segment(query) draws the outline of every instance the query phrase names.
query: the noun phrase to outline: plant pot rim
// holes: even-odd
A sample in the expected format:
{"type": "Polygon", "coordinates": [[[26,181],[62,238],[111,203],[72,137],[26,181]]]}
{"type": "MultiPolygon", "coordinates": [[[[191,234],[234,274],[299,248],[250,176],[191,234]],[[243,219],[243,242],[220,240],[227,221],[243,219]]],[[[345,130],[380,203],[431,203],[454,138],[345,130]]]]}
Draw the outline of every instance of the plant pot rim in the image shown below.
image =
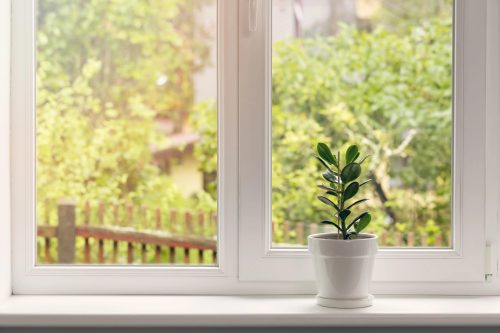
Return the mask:
{"type": "Polygon", "coordinates": [[[330,237],[333,235],[333,236],[337,236],[339,234],[330,232],[331,233],[320,233],[309,235],[308,238],[312,240],[313,239],[317,241],[326,242],[367,242],[375,240],[379,239],[378,238],[378,236],[374,234],[362,233],[358,235],[362,237],[361,238],[351,239],[346,240],[334,237],[330,237]]]}

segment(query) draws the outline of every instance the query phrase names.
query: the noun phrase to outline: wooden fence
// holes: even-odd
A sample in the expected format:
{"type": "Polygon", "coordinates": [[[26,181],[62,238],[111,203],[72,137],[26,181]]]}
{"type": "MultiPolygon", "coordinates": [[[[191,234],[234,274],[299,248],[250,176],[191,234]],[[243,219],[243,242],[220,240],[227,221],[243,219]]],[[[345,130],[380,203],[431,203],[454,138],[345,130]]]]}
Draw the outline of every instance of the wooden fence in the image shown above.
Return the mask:
{"type": "MultiPolygon", "coordinates": [[[[125,242],[127,263],[131,264],[139,261],[136,255],[139,246],[141,263],[179,263],[179,253],[181,258],[180,262],[186,264],[213,264],[217,262],[216,220],[215,214],[211,214],[199,213],[193,218],[192,212],[185,212],[181,217],[176,210],[170,211],[167,225],[167,219],[163,217],[160,209],[154,209],[154,229],[139,230],[129,224],[133,219],[133,206],[126,206],[126,222],[118,222],[118,208],[114,206],[113,215],[116,219],[114,225],[105,225],[104,221],[105,211],[105,204],[99,203],[97,209],[97,224],[90,224],[91,208],[89,203],[84,204],[82,224],[77,224],[76,205],[72,200],[63,200],[58,203],[57,210],[57,225],[38,225],[37,230],[38,237],[43,241],[39,243],[38,250],[43,263],[60,263],[64,264],[81,262],[85,264],[98,263],[119,263],[119,245],[125,242]],[[77,260],[78,240],[83,240],[83,260],[77,260]],[[92,246],[97,247],[97,258],[92,259],[92,246]],[[193,251],[198,255],[193,259],[193,251]],[[151,252],[155,254],[151,261],[151,252]]],[[[140,216],[145,217],[148,209],[142,206],[140,216]]]]}
{"type": "MultiPolygon", "coordinates": [[[[385,231],[379,235],[379,246],[384,247],[447,247],[449,238],[445,232],[436,232],[431,234],[412,232],[403,233],[396,231],[385,231]]],[[[307,235],[326,232],[335,232],[332,226],[313,224],[306,225],[304,222],[292,223],[285,221],[280,225],[277,223],[273,223],[273,236],[280,241],[273,244],[280,247],[292,246],[293,247],[307,245],[307,235]]]]}
{"type": "MultiPolygon", "coordinates": [[[[217,219],[215,213],[193,213],[188,211],[181,213],[172,209],[166,213],[159,208],[151,209],[144,206],[138,208],[128,205],[124,207],[116,206],[111,207],[110,212],[106,212],[106,207],[102,202],[92,207],[88,202],[83,205],[83,209],[77,210],[76,204],[70,200],[61,200],[57,207],[57,225],[50,224],[47,217],[44,224],[39,224],[37,230],[39,242],[38,247],[40,262],[45,263],[123,264],[143,263],[194,264],[215,264],[217,260],[217,219]],[[77,219],[77,211],[83,214],[77,219]],[[135,219],[139,221],[140,225],[134,224],[135,219]]],[[[330,226],[314,224],[284,222],[273,224],[274,245],[280,247],[295,247],[307,245],[307,235],[322,232],[334,232],[330,226]]],[[[443,233],[423,234],[412,232],[404,233],[387,231],[379,235],[379,246],[412,247],[447,247],[449,236],[443,233]]]]}

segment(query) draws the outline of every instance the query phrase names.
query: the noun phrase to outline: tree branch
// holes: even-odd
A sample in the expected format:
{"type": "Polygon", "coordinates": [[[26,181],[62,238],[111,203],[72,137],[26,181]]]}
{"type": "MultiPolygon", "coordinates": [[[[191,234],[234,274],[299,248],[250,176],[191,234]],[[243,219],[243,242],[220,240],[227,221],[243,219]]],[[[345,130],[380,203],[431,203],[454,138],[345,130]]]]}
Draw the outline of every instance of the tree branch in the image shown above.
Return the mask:
{"type": "Polygon", "coordinates": [[[385,205],[388,200],[387,196],[385,192],[377,178],[374,172],[372,172],[374,171],[370,172],[370,177],[375,187],[375,191],[380,200],[382,204],[383,208],[388,216],[391,218],[391,225],[395,224],[397,220],[396,215],[392,208],[385,205]]]}

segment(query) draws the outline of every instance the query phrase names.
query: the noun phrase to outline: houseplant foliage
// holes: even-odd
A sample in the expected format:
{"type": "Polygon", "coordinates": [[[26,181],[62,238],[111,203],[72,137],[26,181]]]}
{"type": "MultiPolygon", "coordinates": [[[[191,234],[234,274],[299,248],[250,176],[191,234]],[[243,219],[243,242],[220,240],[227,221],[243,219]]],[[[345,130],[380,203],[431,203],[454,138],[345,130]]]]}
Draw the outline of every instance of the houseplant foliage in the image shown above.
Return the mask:
{"type": "Polygon", "coordinates": [[[322,220],[321,223],[325,224],[332,225],[338,230],[344,240],[355,238],[361,231],[367,227],[371,220],[371,215],[366,211],[349,220],[353,213],[354,209],[369,199],[357,199],[360,189],[371,180],[367,179],[359,183],[358,178],[360,177],[362,170],[361,166],[367,157],[360,159],[360,153],[357,145],[352,145],[346,150],[344,161],[339,151],[336,155],[333,155],[329,147],[324,143],[318,143],[317,147],[318,159],[325,168],[322,175],[327,184],[321,184],[317,186],[325,191],[323,195],[317,196],[319,200],[334,210],[334,221],[330,220],[322,220]]]}
{"type": "Polygon", "coordinates": [[[322,175],[325,183],[317,185],[325,192],[317,198],[332,211],[332,218],[320,222],[334,226],[337,233],[324,233],[309,235],[308,240],[309,250],[312,255],[315,268],[318,290],[317,301],[319,305],[330,307],[349,308],[363,307],[372,305],[373,296],[369,294],[369,290],[375,255],[377,251],[377,236],[361,232],[370,224],[371,216],[369,212],[354,213],[367,199],[358,197],[361,188],[370,182],[370,180],[359,181],[362,171],[361,165],[367,160],[368,156],[360,158],[361,154],[357,145],[351,145],[346,149],[344,155],[338,152],[334,155],[325,143],[317,143],[317,157],[323,168],[322,175]]]}

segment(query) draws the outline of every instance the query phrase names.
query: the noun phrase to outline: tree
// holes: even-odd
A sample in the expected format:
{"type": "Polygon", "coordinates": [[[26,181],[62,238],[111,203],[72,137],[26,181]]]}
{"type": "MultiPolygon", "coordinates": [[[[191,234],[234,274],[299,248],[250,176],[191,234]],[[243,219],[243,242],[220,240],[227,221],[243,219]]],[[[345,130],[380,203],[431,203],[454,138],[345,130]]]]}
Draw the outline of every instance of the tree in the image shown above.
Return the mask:
{"type": "Polygon", "coordinates": [[[204,40],[208,34],[196,21],[196,14],[199,9],[213,1],[176,0],[151,2],[135,0],[90,1],[44,0],[39,2],[38,11],[37,54],[38,65],[46,68],[49,80],[44,87],[52,92],[65,87],[77,77],[89,60],[99,61],[101,65],[91,84],[101,105],[111,103],[123,113],[127,108],[127,100],[132,96],[141,96],[147,106],[158,113],[186,121],[193,104],[193,74],[207,65],[209,48],[204,40]]]}
{"type": "Polygon", "coordinates": [[[408,34],[396,34],[381,26],[372,31],[362,31],[352,26],[343,26],[336,36],[298,39],[277,42],[273,49],[273,214],[277,221],[285,219],[313,222],[321,215],[314,204],[314,195],[306,185],[315,172],[306,155],[310,155],[316,142],[329,138],[335,150],[343,150],[349,142],[361,142],[361,148],[370,155],[369,176],[374,179],[371,202],[375,207],[373,228],[417,223],[424,226],[429,221],[436,221],[449,229],[451,181],[452,23],[450,19],[430,19],[412,28],[408,34]],[[299,129],[307,125],[308,129],[303,132],[299,129]]]}
{"type": "Polygon", "coordinates": [[[183,128],[193,107],[193,75],[207,64],[209,48],[205,40],[206,34],[195,18],[201,7],[214,1],[179,0],[152,2],[134,0],[90,1],[44,0],[38,2],[37,61],[37,211],[39,219],[54,219],[56,202],[62,197],[71,196],[82,202],[86,200],[99,200],[111,204],[135,203],[165,208],[197,208],[208,210],[215,210],[215,199],[202,193],[195,198],[184,198],[169,177],[161,172],[152,158],[151,147],[166,140],[157,130],[154,120],[159,114],[176,120],[177,128],[183,128]]]}

